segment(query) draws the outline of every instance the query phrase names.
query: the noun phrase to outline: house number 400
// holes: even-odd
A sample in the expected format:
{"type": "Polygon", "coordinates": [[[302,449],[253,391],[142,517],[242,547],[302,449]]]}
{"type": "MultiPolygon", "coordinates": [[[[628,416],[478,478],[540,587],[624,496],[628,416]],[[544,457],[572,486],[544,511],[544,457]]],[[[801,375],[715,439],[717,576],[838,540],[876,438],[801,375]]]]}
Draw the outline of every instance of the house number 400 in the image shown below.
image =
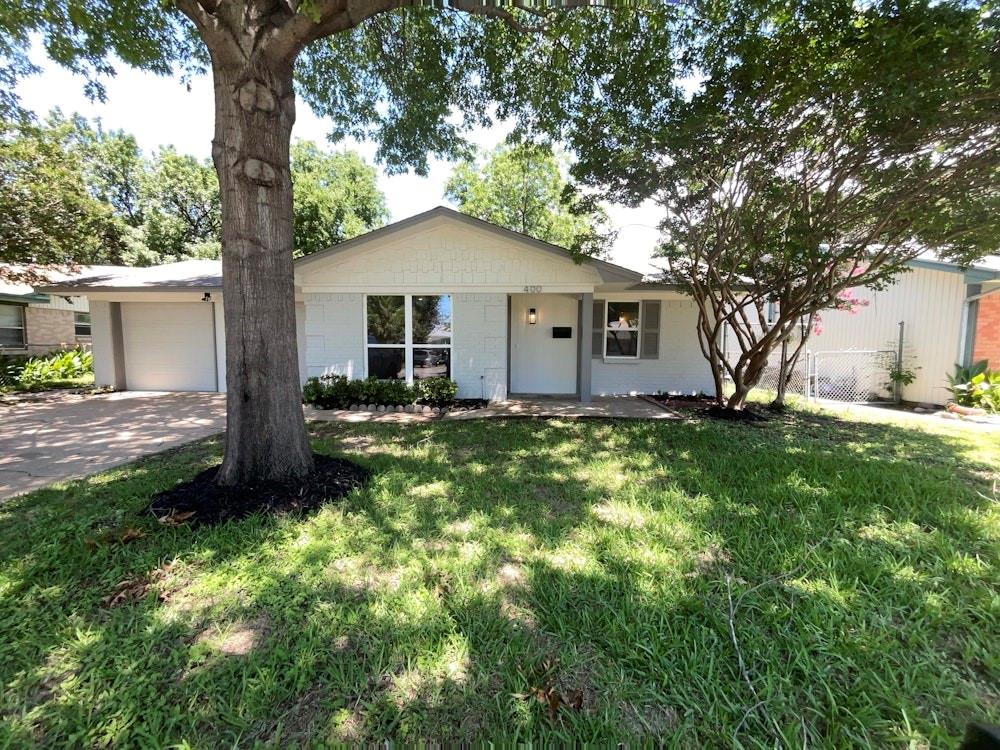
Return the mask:
{"type": "Polygon", "coordinates": [[[523,287],[523,292],[528,293],[542,293],[542,286],[538,285],[527,285],[523,287]]]}

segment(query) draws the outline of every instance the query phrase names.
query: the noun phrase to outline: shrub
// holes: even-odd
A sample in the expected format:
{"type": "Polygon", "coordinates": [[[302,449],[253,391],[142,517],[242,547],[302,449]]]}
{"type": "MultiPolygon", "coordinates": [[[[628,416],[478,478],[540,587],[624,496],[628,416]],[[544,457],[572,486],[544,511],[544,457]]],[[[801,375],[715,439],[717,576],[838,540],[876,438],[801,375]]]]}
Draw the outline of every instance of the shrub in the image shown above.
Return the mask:
{"type": "Polygon", "coordinates": [[[414,403],[416,398],[413,388],[404,381],[392,379],[382,379],[371,377],[361,381],[361,395],[360,400],[354,403],[374,404],[386,406],[393,405],[404,405],[414,403]]]}
{"type": "Polygon", "coordinates": [[[352,380],[343,375],[327,375],[308,379],[303,389],[303,401],[322,409],[345,409],[355,404],[369,404],[387,406],[408,405],[416,402],[436,406],[443,406],[454,402],[457,385],[447,378],[435,378],[419,381],[411,387],[404,381],[371,377],[364,380],[352,380]]]}
{"type": "Polygon", "coordinates": [[[457,391],[457,384],[448,378],[440,377],[435,377],[417,381],[415,385],[419,402],[434,406],[444,406],[454,403],[457,391]]]}
{"type": "Polygon", "coordinates": [[[93,356],[91,352],[77,346],[77,348],[56,352],[40,357],[33,357],[22,363],[16,375],[14,385],[28,390],[41,388],[58,381],[78,379],[93,371],[93,356]]]}
{"type": "Polygon", "coordinates": [[[953,395],[955,403],[964,406],[984,409],[991,412],[1000,413],[1000,370],[989,370],[987,360],[982,360],[969,367],[956,364],[953,373],[947,376],[950,384],[948,389],[953,395]]]}

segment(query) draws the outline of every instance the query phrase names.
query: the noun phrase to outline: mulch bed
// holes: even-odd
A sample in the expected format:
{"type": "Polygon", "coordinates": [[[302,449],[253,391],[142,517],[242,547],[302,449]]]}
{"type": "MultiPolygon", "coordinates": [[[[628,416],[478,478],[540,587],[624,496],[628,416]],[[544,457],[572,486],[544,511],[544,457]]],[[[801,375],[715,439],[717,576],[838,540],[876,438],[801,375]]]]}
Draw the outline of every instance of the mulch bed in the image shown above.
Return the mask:
{"type": "Polygon", "coordinates": [[[471,411],[489,406],[490,401],[483,399],[458,399],[444,409],[448,412],[462,412],[471,411]]]}
{"type": "Polygon", "coordinates": [[[154,495],[148,509],[164,525],[213,525],[234,519],[241,519],[256,513],[280,515],[311,510],[344,496],[367,481],[371,474],[368,470],[349,461],[314,453],[315,469],[306,479],[290,482],[263,482],[234,487],[222,487],[215,484],[218,467],[208,469],[166,491],[154,495]]]}
{"type": "Polygon", "coordinates": [[[755,423],[767,421],[770,417],[766,413],[747,407],[740,411],[723,408],[717,405],[714,398],[703,395],[677,394],[658,394],[647,394],[646,397],[683,412],[686,411],[692,415],[703,416],[719,420],[746,423],[755,423]]]}

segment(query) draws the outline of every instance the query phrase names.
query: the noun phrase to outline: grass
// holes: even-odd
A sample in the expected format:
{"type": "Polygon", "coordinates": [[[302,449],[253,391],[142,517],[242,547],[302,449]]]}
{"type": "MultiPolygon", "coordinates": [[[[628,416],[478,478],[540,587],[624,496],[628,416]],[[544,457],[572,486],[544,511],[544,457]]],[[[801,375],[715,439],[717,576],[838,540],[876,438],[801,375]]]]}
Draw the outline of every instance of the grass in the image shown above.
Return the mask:
{"type": "Polygon", "coordinates": [[[286,746],[381,740],[634,743],[653,738],[674,746],[953,746],[970,719],[1000,721],[1000,573],[1000,510],[992,484],[1000,458],[998,438],[942,426],[934,433],[799,412],[766,424],[521,421],[438,423],[413,426],[328,424],[313,427],[316,449],[353,458],[376,473],[369,487],[306,518],[252,519],[209,529],[159,527],[140,513],[151,494],[218,461],[221,446],[209,441],[0,505],[0,746],[286,746]],[[121,604],[101,603],[119,590],[121,604]]]}

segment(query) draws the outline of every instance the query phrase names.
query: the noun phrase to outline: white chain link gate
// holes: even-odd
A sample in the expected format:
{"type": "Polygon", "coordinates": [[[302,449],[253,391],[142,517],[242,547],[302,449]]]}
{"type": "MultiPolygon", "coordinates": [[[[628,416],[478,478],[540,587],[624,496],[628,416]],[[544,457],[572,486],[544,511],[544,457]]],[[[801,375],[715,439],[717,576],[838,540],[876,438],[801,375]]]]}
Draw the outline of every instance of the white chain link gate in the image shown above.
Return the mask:
{"type": "Polygon", "coordinates": [[[890,350],[849,350],[806,352],[807,370],[805,395],[810,399],[823,399],[857,403],[890,400],[893,394],[893,387],[887,373],[897,353],[890,350]]]}

